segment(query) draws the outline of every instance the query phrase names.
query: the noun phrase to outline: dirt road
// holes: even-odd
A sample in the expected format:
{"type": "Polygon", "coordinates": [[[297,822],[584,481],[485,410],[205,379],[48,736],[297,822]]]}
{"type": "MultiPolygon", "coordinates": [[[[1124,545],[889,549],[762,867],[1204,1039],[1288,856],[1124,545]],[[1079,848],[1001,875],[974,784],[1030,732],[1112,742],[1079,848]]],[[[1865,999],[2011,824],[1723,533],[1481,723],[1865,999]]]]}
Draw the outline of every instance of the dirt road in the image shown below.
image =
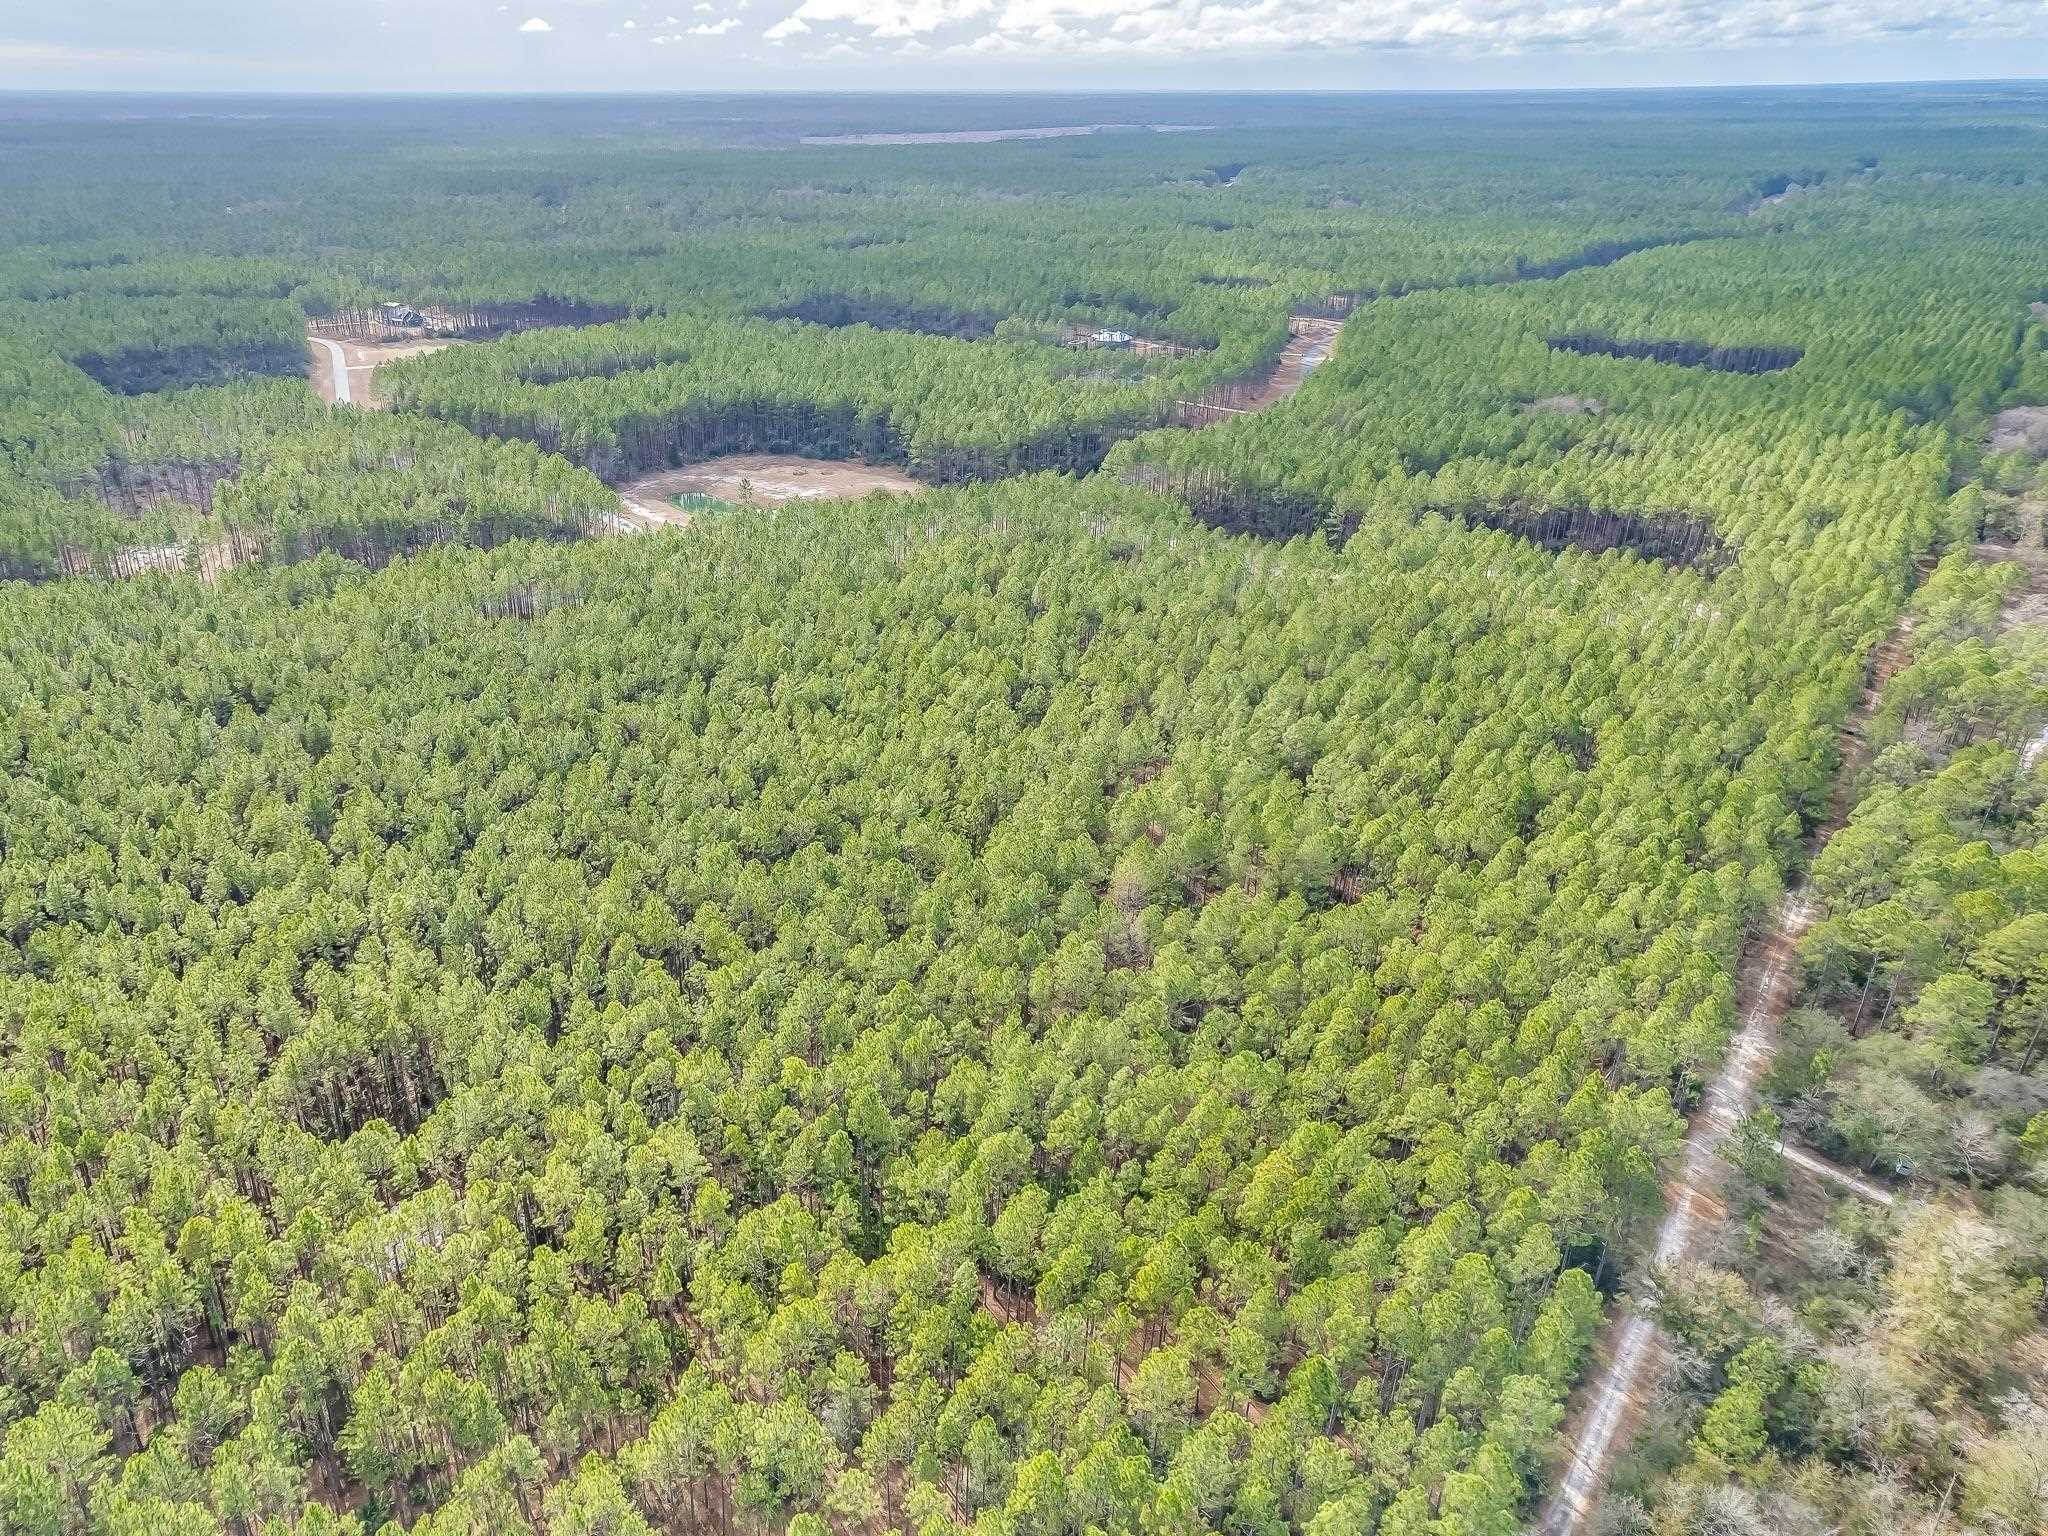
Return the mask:
{"type": "MultiPolygon", "coordinates": [[[[1772,1058],[1780,1026],[1800,987],[1796,946],[1817,915],[1807,893],[1793,889],[1782,898],[1762,936],[1744,956],[1739,977],[1743,1006],[1739,1027],[1690,1124],[1679,1169],[1667,1187],[1668,1205],[1649,1261],[1653,1267],[1670,1266],[1694,1257],[1725,1214],[1719,1198],[1724,1148],[1754,1105],[1757,1088],[1772,1058]]],[[[1570,1457],[1534,1527],[1537,1536],[1577,1536],[1588,1528],[1599,1497],[1655,1382],[1659,1333],[1647,1316],[1626,1302],[1613,1322],[1606,1367],[1590,1383],[1589,1394],[1573,1413],[1570,1457]]],[[[1855,780],[1868,751],[1864,736],[1888,678],[1904,663],[1911,618],[1905,617],[1872,657],[1869,682],[1842,732],[1842,758],[1828,819],[1815,833],[1813,852],[1845,821],[1855,780]]],[[[1775,1148],[1791,1162],[1863,1198],[1891,1206],[1895,1195],[1876,1183],[1800,1148],[1777,1142],[1775,1148]]]]}
{"type": "MultiPolygon", "coordinates": [[[[1800,983],[1795,944],[1813,920],[1814,908],[1802,892],[1792,892],[1779,905],[1767,934],[1747,962],[1749,1000],[1740,1027],[1691,1124],[1677,1176],[1667,1188],[1669,1203],[1654,1246],[1651,1264],[1664,1267],[1690,1257],[1703,1234],[1720,1219],[1723,1209],[1718,1198],[1723,1150],[1753,1103],[1755,1091],[1770,1060],[1778,1027],[1800,983]]],[[[1572,1536],[1586,1527],[1631,1422],[1654,1378],[1658,1331],[1647,1316],[1630,1305],[1619,1322],[1619,1336],[1575,1441],[1572,1456],[1538,1522],[1538,1536],[1572,1536]]]]}
{"type": "Polygon", "coordinates": [[[1274,370],[1261,389],[1241,405],[1243,409],[1254,411],[1267,408],[1299,390],[1316,367],[1326,360],[1336,342],[1342,323],[1337,321],[1300,320],[1295,322],[1296,330],[1278,358],[1274,370]]]}
{"type": "Polygon", "coordinates": [[[323,372],[315,381],[316,391],[325,399],[338,404],[353,404],[346,356],[340,343],[326,338],[314,336],[308,338],[312,347],[326,358],[323,372]]]}
{"type": "Polygon", "coordinates": [[[1237,416],[1263,411],[1290,397],[1303,386],[1314,369],[1328,359],[1342,327],[1342,321],[1296,318],[1289,341],[1264,377],[1214,388],[1197,400],[1175,400],[1170,424],[1192,429],[1207,427],[1237,416]]]}
{"type": "Polygon", "coordinates": [[[1896,1192],[1872,1180],[1795,1145],[1774,1139],[1771,1146],[1790,1163],[1822,1180],[1872,1203],[1888,1207],[1896,1204],[1896,1192]]]}

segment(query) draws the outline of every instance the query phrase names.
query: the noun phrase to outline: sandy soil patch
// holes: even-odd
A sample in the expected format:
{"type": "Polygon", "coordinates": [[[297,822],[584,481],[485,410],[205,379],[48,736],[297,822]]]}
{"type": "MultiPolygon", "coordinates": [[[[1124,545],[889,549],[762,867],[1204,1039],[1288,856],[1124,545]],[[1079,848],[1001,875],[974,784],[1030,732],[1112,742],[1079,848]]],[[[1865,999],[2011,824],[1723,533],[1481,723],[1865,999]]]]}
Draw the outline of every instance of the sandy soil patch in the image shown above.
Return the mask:
{"type": "Polygon", "coordinates": [[[2030,312],[2036,319],[2048,321],[2048,301],[2035,301],[2030,306],[2030,312]]]}
{"type": "Polygon", "coordinates": [[[1986,450],[1993,454],[2017,451],[2040,457],[2048,457],[2048,406],[2024,406],[2005,409],[1994,419],[1986,450]]]}
{"type": "Polygon", "coordinates": [[[687,525],[691,516],[673,504],[673,497],[696,494],[756,505],[779,505],[790,501],[855,499],[876,491],[915,495],[928,487],[897,469],[845,461],[818,460],[786,455],[745,454],[727,456],[634,478],[617,485],[623,515],[638,526],[687,525]]]}
{"type": "Polygon", "coordinates": [[[2000,631],[2019,629],[2036,629],[2048,627],[2048,593],[2027,589],[2006,605],[2000,616],[2000,631]]]}
{"type": "Polygon", "coordinates": [[[801,136],[804,145],[898,145],[948,143],[987,143],[1008,140],[1028,140],[1072,137],[1117,132],[1179,133],[1212,131],[1212,125],[1096,124],[1085,125],[935,132],[892,132],[801,136]]]}
{"type": "Polygon", "coordinates": [[[1793,182],[1777,193],[1754,199],[1746,211],[1751,214],[1757,213],[1768,207],[1779,206],[1793,199],[1810,193],[1815,190],[1815,186],[1793,182]]]}
{"type": "Polygon", "coordinates": [[[1533,400],[1525,403],[1522,408],[1527,413],[1573,415],[1598,415],[1606,410],[1606,403],[1598,398],[1561,395],[1533,400]]]}

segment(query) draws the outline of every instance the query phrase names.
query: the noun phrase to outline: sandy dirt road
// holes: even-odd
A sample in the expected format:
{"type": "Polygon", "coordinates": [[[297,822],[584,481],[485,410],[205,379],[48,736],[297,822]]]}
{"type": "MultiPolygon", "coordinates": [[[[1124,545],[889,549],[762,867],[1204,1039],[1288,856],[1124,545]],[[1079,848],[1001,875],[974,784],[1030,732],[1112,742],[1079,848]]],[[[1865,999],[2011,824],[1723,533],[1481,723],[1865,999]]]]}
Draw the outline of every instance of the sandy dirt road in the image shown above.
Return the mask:
{"type": "Polygon", "coordinates": [[[329,403],[354,404],[345,353],[341,344],[330,339],[314,336],[308,338],[314,357],[313,381],[316,392],[329,403]]]}
{"type": "MultiPolygon", "coordinates": [[[[1690,1124],[1679,1167],[1666,1187],[1667,1206],[1649,1262],[1664,1268],[1696,1257],[1726,1214],[1719,1197],[1725,1147],[1756,1103],[1756,1092],[1774,1054],[1778,1031],[1801,986],[1796,946],[1818,913],[1809,896],[1796,888],[1784,895],[1763,933],[1744,956],[1739,974],[1742,1020],[1690,1124]]],[[[1533,1528],[1537,1536],[1579,1536],[1588,1529],[1615,1462],[1641,1417],[1660,1368],[1661,1340],[1653,1321],[1626,1302],[1609,1325],[1610,1338],[1601,1351],[1606,1363],[1590,1381],[1568,1420],[1569,1457],[1533,1528]]],[[[1856,777],[1868,754],[1865,736],[1886,682],[1904,663],[1911,618],[1903,615],[1897,628],[1871,658],[1870,680],[1842,732],[1842,757],[1828,820],[1817,830],[1811,851],[1816,852],[1846,819],[1856,777]]],[[[1855,1195],[1889,1206],[1896,1198],[1891,1190],[1805,1150],[1778,1141],[1776,1148],[1794,1164],[1855,1195]]]]}
{"type": "MultiPolygon", "coordinates": [[[[1723,1213],[1718,1197],[1722,1152],[1753,1103],[1755,1091],[1771,1058],[1776,1032],[1799,986],[1796,943],[1814,919],[1814,909],[1803,893],[1793,892],[1781,902],[1765,940],[1754,949],[1748,1001],[1741,1026],[1691,1123],[1678,1173],[1667,1187],[1668,1207],[1656,1238],[1651,1264],[1663,1267],[1686,1260],[1723,1213]]],[[[1569,1536],[1586,1529],[1607,1477],[1652,1384],[1659,1347],[1658,1330],[1646,1315],[1630,1305],[1620,1318],[1618,1335],[1573,1445],[1572,1454],[1535,1528],[1539,1536],[1569,1536]]]]}
{"type": "Polygon", "coordinates": [[[1212,426],[1236,416],[1253,414],[1267,409],[1294,395],[1306,382],[1311,373],[1330,356],[1342,327],[1342,321],[1296,318],[1293,334],[1262,381],[1222,387],[1197,400],[1175,400],[1172,424],[1191,429],[1212,426]]]}
{"type": "Polygon", "coordinates": [[[1290,396],[1301,388],[1313,370],[1326,360],[1334,347],[1342,325],[1341,321],[1297,320],[1297,330],[1279,356],[1271,376],[1254,396],[1240,403],[1240,408],[1249,411],[1263,410],[1290,396]]]}

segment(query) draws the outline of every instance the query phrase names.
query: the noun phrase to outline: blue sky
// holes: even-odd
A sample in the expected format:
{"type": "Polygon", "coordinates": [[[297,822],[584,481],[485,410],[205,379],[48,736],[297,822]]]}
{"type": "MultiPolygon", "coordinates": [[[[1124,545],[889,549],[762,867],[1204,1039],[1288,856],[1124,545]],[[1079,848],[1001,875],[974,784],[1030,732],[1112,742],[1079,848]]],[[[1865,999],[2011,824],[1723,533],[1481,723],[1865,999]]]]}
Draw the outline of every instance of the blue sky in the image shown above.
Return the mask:
{"type": "Polygon", "coordinates": [[[0,0],[0,88],[222,90],[577,90],[1255,88],[1439,88],[1808,82],[2048,76],[2048,0],[1588,0],[1546,5],[1534,0],[509,0],[0,0]]]}

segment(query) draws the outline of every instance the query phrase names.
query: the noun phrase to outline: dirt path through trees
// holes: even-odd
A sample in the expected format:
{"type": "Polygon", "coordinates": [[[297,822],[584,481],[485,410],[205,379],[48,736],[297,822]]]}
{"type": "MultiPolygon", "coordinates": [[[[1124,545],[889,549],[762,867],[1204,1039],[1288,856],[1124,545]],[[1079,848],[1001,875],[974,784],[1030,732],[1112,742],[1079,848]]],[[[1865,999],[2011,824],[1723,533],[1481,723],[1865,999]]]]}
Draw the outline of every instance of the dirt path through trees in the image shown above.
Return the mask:
{"type": "Polygon", "coordinates": [[[1313,370],[1329,357],[1342,327],[1343,321],[1296,316],[1290,323],[1291,338],[1276,359],[1265,370],[1248,378],[1228,381],[1207,391],[1198,400],[1173,400],[1168,424],[1194,430],[1214,425],[1236,416],[1256,413],[1277,404],[1297,393],[1313,370]]]}
{"type": "Polygon", "coordinates": [[[1896,1204],[1896,1192],[1799,1146],[1774,1139],[1771,1143],[1772,1148],[1787,1161],[1820,1179],[1872,1203],[1888,1207],[1896,1204]]]}
{"type": "MultiPolygon", "coordinates": [[[[1797,943],[1816,918],[1816,908],[1804,892],[1794,888],[1781,899],[1762,935],[1750,945],[1740,967],[1741,1024],[1691,1121],[1679,1169],[1666,1189],[1669,1202],[1649,1260],[1654,1269],[1692,1260],[1726,1213],[1719,1197],[1724,1149],[1755,1104],[1756,1091],[1775,1050],[1778,1029],[1800,988],[1797,943]]],[[[1661,1349],[1656,1325],[1632,1303],[1625,1302],[1609,1325],[1612,1342],[1602,1353],[1607,1361],[1568,1420],[1569,1459],[1534,1528],[1538,1536],[1575,1536],[1586,1530],[1614,1463],[1631,1436],[1657,1378],[1661,1349]]],[[[1842,730],[1841,758],[1828,817],[1809,842],[1809,859],[1847,819],[1856,778],[1867,755],[1866,732],[1887,681],[1903,664],[1912,620],[1903,614],[1896,629],[1871,657],[1866,689],[1842,730]]],[[[1805,1150],[1776,1145],[1789,1160],[1880,1204],[1892,1204],[1892,1193],[1805,1150]]]]}

